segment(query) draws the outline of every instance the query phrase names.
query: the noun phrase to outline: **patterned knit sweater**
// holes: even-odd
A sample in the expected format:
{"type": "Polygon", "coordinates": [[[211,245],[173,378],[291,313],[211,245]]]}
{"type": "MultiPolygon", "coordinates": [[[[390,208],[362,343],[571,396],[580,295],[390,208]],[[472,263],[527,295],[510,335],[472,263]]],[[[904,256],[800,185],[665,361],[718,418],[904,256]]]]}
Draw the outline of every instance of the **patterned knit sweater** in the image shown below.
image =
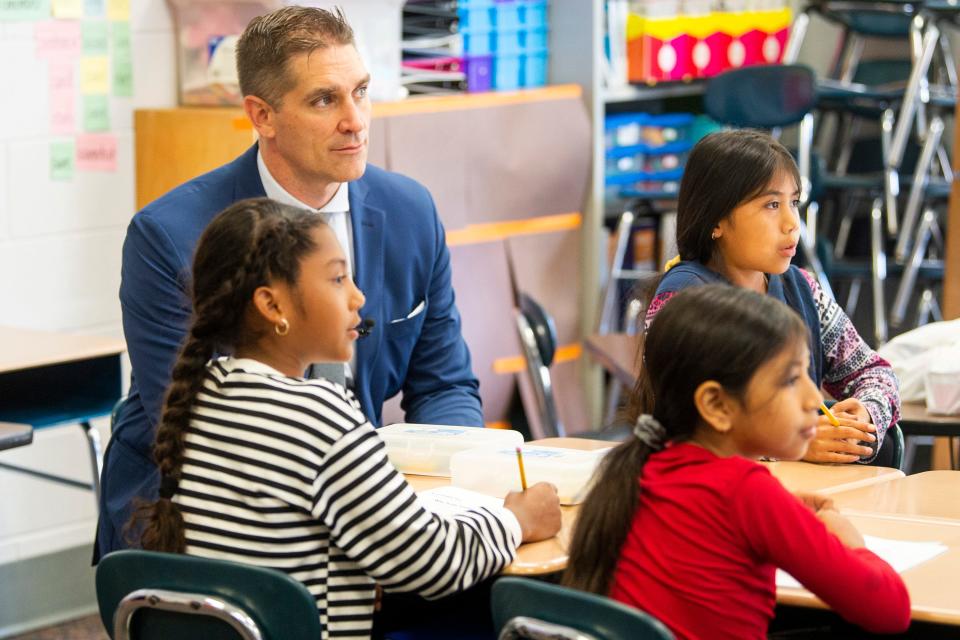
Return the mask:
{"type": "MultiPolygon", "coordinates": [[[[866,344],[842,309],[833,298],[824,292],[811,274],[792,265],[782,277],[797,279],[809,287],[819,327],[810,327],[812,336],[819,336],[820,359],[822,363],[822,386],[833,398],[842,399],[854,397],[863,403],[877,428],[874,455],[864,458],[860,462],[869,462],[874,458],[882,443],[887,428],[898,421],[900,402],[898,382],[891,365],[866,344]]],[[[728,282],[720,275],[701,265],[696,265],[696,277],[671,277],[672,270],[664,276],[647,310],[645,321],[646,328],[666,302],[679,291],[686,287],[713,282],[728,282]]],[[[796,307],[798,303],[778,297],[807,319],[810,313],[796,307]]],[[[781,276],[770,276],[771,284],[781,276]]],[[[811,345],[812,352],[819,345],[811,345]]]]}

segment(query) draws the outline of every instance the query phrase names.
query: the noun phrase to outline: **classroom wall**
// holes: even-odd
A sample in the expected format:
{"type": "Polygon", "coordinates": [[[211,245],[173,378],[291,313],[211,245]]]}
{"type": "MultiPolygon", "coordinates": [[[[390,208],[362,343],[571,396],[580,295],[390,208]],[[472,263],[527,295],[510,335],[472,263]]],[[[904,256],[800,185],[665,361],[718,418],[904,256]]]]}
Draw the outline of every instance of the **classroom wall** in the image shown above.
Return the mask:
{"type": "MultiPolygon", "coordinates": [[[[0,325],[115,335],[122,335],[118,299],[120,252],[126,226],[134,210],[134,172],[132,115],[134,108],[175,106],[176,100],[176,70],[171,19],[165,0],[135,0],[130,3],[129,25],[132,53],[133,97],[109,97],[109,134],[116,136],[116,168],[112,171],[85,171],[75,167],[72,179],[52,180],[49,163],[51,143],[76,140],[75,135],[53,135],[51,121],[50,70],[57,65],[37,55],[37,22],[0,22],[0,76],[6,97],[0,106],[0,297],[0,325]]],[[[0,566],[92,543],[96,518],[92,493],[0,471],[0,566]]],[[[3,461],[88,480],[90,469],[82,434],[76,425],[37,431],[34,445],[2,454],[3,461]]],[[[78,63],[72,63],[76,134],[82,133],[84,124],[78,63]]],[[[9,608],[0,606],[0,636],[11,621],[9,608]]],[[[106,437],[106,421],[97,424],[106,437]]]]}

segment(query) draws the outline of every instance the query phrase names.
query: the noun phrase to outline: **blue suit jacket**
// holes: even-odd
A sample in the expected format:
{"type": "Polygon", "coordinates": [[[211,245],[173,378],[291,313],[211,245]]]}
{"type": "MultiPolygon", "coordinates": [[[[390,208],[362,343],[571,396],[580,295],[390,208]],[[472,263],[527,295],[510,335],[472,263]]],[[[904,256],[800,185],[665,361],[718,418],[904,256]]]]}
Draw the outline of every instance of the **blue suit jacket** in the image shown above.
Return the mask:
{"type": "MultiPolygon", "coordinates": [[[[376,322],[370,335],[358,341],[356,351],[355,392],[369,420],[379,426],[383,402],[403,390],[403,409],[409,422],[482,426],[478,381],[471,371],[469,352],[463,340],[451,282],[450,262],[444,232],[429,192],[413,180],[369,165],[363,177],[348,184],[355,257],[355,279],[367,298],[360,315],[376,322]],[[407,319],[422,301],[425,310],[407,319]]],[[[159,198],[132,218],[124,245],[120,294],[124,330],[133,369],[128,400],[120,411],[104,461],[100,517],[95,556],[125,546],[120,534],[135,497],[155,498],[159,481],[151,453],[155,430],[173,363],[190,318],[190,303],[186,293],[195,245],[202,231],[216,214],[237,200],[266,196],[257,169],[257,145],[231,163],[190,181],[159,198]]]]}

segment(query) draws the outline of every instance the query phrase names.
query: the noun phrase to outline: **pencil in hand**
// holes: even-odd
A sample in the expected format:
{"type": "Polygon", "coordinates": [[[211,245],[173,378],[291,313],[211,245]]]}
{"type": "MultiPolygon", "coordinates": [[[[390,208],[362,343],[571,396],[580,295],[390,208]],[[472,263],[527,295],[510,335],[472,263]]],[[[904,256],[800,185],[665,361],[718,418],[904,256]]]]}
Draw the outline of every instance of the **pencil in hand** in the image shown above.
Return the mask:
{"type": "Polygon", "coordinates": [[[525,491],[528,489],[527,485],[523,460],[521,447],[517,446],[516,451],[518,464],[521,483],[522,490],[525,491]]]}
{"type": "Polygon", "coordinates": [[[831,424],[835,427],[841,426],[840,425],[839,421],[825,404],[826,403],[821,403],[820,408],[831,424]]]}

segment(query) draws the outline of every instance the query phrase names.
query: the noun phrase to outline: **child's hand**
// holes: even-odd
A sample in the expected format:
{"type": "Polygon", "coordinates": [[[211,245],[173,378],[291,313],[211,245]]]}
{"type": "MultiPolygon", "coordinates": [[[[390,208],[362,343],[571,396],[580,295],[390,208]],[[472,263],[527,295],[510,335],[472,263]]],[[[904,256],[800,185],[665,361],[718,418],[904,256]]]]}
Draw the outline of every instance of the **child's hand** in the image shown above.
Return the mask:
{"type": "Polygon", "coordinates": [[[793,495],[799,499],[804,505],[811,509],[814,513],[818,513],[822,510],[834,510],[834,504],[831,499],[817,494],[796,492],[793,495]]]}
{"type": "Polygon", "coordinates": [[[847,546],[851,548],[861,548],[865,546],[864,539],[860,533],[849,520],[833,509],[824,509],[817,512],[817,516],[833,534],[834,534],[847,546]]]}
{"type": "Polygon", "coordinates": [[[551,538],[559,532],[561,525],[561,518],[560,505],[556,487],[549,483],[541,482],[530,486],[525,492],[509,492],[504,501],[504,506],[513,512],[520,524],[522,531],[522,542],[533,542],[551,538]]]}
{"type": "Polygon", "coordinates": [[[833,405],[833,412],[840,425],[835,427],[824,414],[818,417],[816,436],[809,446],[803,460],[813,462],[847,463],[857,461],[863,456],[871,455],[874,451],[869,447],[865,446],[860,442],[876,442],[876,427],[869,422],[869,415],[861,402],[855,398],[851,398],[833,405]]]}

